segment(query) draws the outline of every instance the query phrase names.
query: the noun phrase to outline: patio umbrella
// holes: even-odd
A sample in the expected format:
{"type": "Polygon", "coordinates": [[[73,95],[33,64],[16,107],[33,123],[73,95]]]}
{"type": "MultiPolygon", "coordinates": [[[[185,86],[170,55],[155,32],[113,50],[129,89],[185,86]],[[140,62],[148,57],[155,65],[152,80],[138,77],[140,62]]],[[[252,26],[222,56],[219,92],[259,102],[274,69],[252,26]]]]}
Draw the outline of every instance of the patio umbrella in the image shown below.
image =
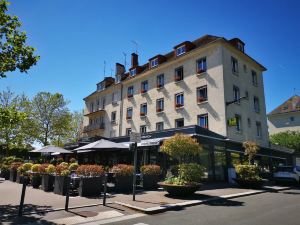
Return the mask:
{"type": "Polygon", "coordinates": [[[117,143],[103,139],[96,141],[86,145],[82,146],[78,148],[77,148],[73,150],[79,152],[77,153],[85,152],[102,149],[128,149],[129,147],[121,143],[117,143]]]}
{"type": "Polygon", "coordinates": [[[46,146],[45,146],[39,149],[33,150],[30,152],[43,153],[54,153],[58,154],[65,153],[72,153],[72,152],[62,148],[50,145],[46,146]]]}

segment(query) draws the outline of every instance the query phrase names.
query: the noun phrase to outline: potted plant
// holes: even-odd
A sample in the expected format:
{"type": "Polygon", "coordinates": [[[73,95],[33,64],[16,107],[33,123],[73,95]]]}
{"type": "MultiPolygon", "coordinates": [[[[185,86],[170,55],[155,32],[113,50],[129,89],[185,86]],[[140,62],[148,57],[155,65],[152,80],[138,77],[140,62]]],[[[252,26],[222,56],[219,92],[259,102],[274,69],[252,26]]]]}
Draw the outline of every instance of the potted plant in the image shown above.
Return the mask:
{"type": "Polygon", "coordinates": [[[132,98],[133,96],[133,94],[128,94],[127,96],[128,98],[132,98]]]}
{"type": "Polygon", "coordinates": [[[70,174],[69,167],[68,163],[63,162],[57,166],[56,167],[55,172],[54,189],[54,193],[57,194],[61,195],[65,195],[67,191],[68,182],[70,182],[69,177],[70,174]]]}
{"type": "Polygon", "coordinates": [[[156,111],[157,112],[162,112],[162,109],[161,108],[157,108],[156,111]]]}
{"type": "Polygon", "coordinates": [[[72,173],[76,171],[79,166],[78,163],[74,162],[75,163],[71,163],[69,167],[70,172],[72,173]]]}
{"type": "Polygon", "coordinates": [[[157,84],[157,88],[160,88],[164,86],[161,84],[157,84]]]}
{"type": "Polygon", "coordinates": [[[53,190],[54,180],[55,166],[51,164],[41,164],[38,169],[39,173],[42,174],[42,183],[41,185],[43,190],[47,192],[53,190]]]}
{"type": "Polygon", "coordinates": [[[132,165],[122,164],[118,164],[114,166],[113,165],[112,172],[114,173],[115,183],[115,188],[116,192],[128,192],[132,190],[133,178],[133,173],[134,169],[132,165]]]}
{"type": "Polygon", "coordinates": [[[200,103],[206,101],[206,98],[202,96],[199,96],[197,99],[199,104],[200,103]]]}
{"type": "Polygon", "coordinates": [[[204,171],[202,166],[198,164],[189,162],[189,159],[200,154],[202,150],[201,146],[196,140],[189,136],[181,134],[176,134],[169,139],[165,140],[161,147],[161,151],[180,162],[177,168],[176,175],[172,174],[167,176],[164,182],[157,183],[166,191],[171,195],[188,195],[193,193],[198,190],[201,186],[200,181],[204,171]]]}
{"type": "Polygon", "coordinates": [[[1,164],[0,168],[1,172],[1,177],[5,179],[6,180],[8,180],[10,176],[10,173],[9,166],[5,164],[1,164]]]}
{"type": "Polygon", "coordinates": [[[31,163],[26,163],[22,164],[22,165],[18,167],[17,171],[17,175],[16,182],[19,183],[23,183],[23,180],[24,176],[27,176],[29,171],[30,171],[33,164],[31,163]]]}
{"type": "Polygon", "coordinates": [[[248,161],[243,164],[239,164],[235,166],[235,170],[236,172],[237,178],[234,179],[238,185],[248,188],[258,188],[262,186],[264,181],[263,180],[259,175],[259,167],[253,164],[252,162],[254,157],[257,153],[259,150],[259,146],[253,141],[246,141],[243,143],[243,147],[245,150],[245,155],[248,157],[248,161]]]}
{"type": "Polygon", "coordinates": [[[147,90],[143,89],[141,89],[141,93],[143,94],[147,92],[147,90]]]}
{"type": "Polygon", "coordinates": [[[161,172],[161,170],[160,166],[156,165],[143,165],[140,169],[142,175],[143,183],[143,188],[146,189],[153,189],[157,188],[157,182],[159,181],[159,177],[161,172]]]}
{"type": "Polygon", "coordinates": [[[144,112],[140,112],[140,116],[142,117],[146,115],[145,114],[144,112]]]}
{"type": "Polygon", "coordinates": [[[178,103],[175,104],[176,108],[179,108],[183,106],[182,104],[178,103]]]}
{"type": "Polygon", "coordinates": [[[10,181],[16,182],[17,174],[17,169],[23,164],[20,162],[13,162],[10,167],[10,181]]]}
{"type": "Polygon", "coordinates": [[[206,72],[207,71],[201,68],[198,68],[197,72],[198,74],[206,72]]]}
{"type": "Polygon", "coordinates": [[[80,175],[79,188],[78,190],[79,196],[99,196],[101,193],[104,170],[102,166],[96,165],[82,165],[77,168],[76,172],[79,177],[80,175]]]}
{"type": "Polygon", "coordinates": [[[31,168],[31,184],[33,188],[39,188],[39,185],[40,187],[42,181],[41,174],[40,175],[39,170],[40,164],[33,164],[31,168]]]}

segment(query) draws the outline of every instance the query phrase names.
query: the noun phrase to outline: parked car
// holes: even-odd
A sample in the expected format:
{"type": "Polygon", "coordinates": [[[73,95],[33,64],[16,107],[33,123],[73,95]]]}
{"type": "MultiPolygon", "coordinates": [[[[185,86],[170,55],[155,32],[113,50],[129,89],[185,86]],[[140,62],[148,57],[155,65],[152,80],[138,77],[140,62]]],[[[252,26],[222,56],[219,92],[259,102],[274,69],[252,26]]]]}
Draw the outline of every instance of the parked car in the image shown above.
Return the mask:
{"type": "Polygon", "coordinates": [[[285,182],[283,181],[290,182],[295,182],[300,183],[300,167],[286,166],[280,166],[278,167],[277,167],[275,172],[273,175],[275,181],[278,182],[285,182]]]}

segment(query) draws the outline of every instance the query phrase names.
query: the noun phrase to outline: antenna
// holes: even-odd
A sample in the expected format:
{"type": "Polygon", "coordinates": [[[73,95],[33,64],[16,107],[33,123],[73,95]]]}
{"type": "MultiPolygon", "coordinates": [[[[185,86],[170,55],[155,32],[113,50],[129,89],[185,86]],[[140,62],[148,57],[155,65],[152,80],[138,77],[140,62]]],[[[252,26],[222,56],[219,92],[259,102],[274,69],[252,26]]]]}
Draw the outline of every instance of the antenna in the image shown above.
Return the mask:
{"type": "Polygon", "coordinates": [[[124,52],[123,51],[124,59],[124,65],[126,71],[127,62],[126,59],[127,54],[124,52]]]}
{"type": "Polygon", "coordinates": [[[138,54],[138,43],[134,40],[132,40],[132,42],[135,46],[135,53],[138,54]]]}
{"type": "Polygon", "coordinates": [[[296,88],[294,88],[294,95],[296,95],[296,88]]]}
{"type": "Polygon", "coordinates": [[[105,78],[106,68],[106,61],[104,59],[104,76],[105,78]]]}
{"type": "Polygon", "coordinates": [[[110,68],[111,72],[111,78],[114,70],[113,69],[113,68],[110,68]]]}

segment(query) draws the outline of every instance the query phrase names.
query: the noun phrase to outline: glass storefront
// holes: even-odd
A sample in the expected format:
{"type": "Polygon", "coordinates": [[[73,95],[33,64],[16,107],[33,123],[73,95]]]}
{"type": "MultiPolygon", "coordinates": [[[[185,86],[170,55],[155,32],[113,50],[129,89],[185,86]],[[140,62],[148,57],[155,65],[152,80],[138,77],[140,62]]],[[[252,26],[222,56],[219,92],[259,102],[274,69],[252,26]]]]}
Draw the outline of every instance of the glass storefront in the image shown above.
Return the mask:
{"type": "Polygon", "coordinates": [[[214,151],[214,157],[215,175],[215,180],[218,181],[225,181],[226,179],[227,170],[226,163],[226,155],[225,151],[214,151]]]}

